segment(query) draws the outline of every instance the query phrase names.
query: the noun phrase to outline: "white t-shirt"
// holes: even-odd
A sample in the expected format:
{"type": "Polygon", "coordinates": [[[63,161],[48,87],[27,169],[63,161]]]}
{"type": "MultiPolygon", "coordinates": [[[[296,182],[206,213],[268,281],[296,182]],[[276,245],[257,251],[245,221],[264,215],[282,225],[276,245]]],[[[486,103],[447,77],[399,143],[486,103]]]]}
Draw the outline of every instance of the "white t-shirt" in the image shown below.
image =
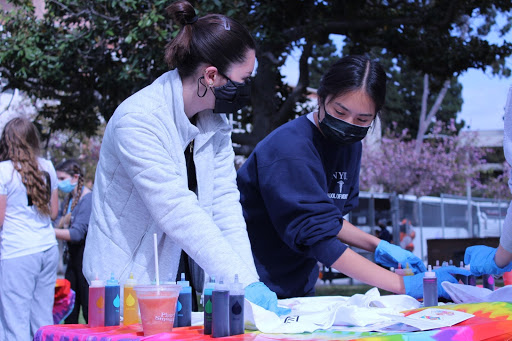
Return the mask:
{"type": "MultiPolygon", "coordinates": [[[[35,205],[29,206],[29,202],[25,186],[22,182],[20,174],[15,170],[11,161],[0,162],[0,195],[7,195],[6,211],[3,226],[0,227],[0,260],[13,258],[41,252],[46,250],[57,244],[56,237],[51,222],[50,216],[44,216],[38,212],[35,205]]],[[[51,182],[51,187],[52,193],[57,187],[57,176],[53,164],[49,161],[42,158],[38,158],[40,169],[49,173],[51,182]]]]}

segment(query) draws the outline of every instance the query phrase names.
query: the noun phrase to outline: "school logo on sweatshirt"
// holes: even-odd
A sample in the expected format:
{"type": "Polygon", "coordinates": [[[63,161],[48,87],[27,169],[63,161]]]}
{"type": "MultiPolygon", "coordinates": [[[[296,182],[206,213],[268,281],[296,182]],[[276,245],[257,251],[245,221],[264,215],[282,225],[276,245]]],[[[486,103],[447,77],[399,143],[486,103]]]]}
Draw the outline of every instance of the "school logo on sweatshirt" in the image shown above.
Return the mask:
{"type": "MultiPolygon", "coordinates": [[[[348,197],[348,193],[343,193],[345,187],[346,190],[346,186],[344,186],[348,178],[347,177],[347,172],[339,172],[337,171],[333,173],[333,178],[336,185],[333,190],[333,192],[329,192],[328,195],[330,199],[346,200],[348,197]]],[[[331,187],[333,187],[332,184],[331,182],[331,187]]]]}

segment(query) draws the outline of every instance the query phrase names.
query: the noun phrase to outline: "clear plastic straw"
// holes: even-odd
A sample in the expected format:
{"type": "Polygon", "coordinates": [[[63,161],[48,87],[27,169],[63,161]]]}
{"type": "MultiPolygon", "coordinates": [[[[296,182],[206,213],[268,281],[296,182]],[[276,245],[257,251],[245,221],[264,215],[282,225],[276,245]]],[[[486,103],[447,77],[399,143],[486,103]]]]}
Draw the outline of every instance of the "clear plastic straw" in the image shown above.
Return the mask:
{"type": "Polygon", "coordinates": [[[157,235],[158,234],[154,233],[154,248],[155,258],[154,256],[155,264],[156,281],[156,285],[159,286],[159,273],[158,258],[157,239],[157,235]]]}

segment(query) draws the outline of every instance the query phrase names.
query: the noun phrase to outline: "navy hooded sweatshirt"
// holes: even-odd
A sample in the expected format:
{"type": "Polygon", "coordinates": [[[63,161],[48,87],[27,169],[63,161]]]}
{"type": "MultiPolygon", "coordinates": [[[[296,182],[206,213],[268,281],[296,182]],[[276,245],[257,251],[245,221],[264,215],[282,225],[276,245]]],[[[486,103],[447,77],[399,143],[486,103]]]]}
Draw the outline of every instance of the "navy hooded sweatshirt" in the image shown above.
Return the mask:
{"type": "Polygon", "coordinates": [[[323,136],[315,124],[310,121],[307,116],[302,116],[281,126],[260,142],[238,172],[237,181],[241,196],[241,202],[257,270],[261,280],[281,298],[297,297],[313,295],[319,272],[317,261],[329,267],[340,257],[347,247],[336,237],[342,227],[344,215],[351,211],[358,203],[360,165],[362,146],[361,141],[347,146],[334,143],[323,136]]]}

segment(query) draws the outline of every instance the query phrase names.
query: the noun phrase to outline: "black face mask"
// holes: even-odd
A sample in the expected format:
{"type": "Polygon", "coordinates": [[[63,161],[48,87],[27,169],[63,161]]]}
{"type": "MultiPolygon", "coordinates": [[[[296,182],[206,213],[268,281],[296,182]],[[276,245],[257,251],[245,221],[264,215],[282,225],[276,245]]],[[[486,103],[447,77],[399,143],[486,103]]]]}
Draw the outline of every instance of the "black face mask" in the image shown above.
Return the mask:
{"type": "Polygon", "coordinates": [[[227,77],[223,76],[228,80],[226,84],[222,86],[214,88],[215,102],[214,113],[226,113],[224,114],[234,113],[245,106],[250,103],[250,93],[251,87],[249,79],[242,83],[233,81],[227,77]]]}
{"type": "Polygon", "coordinates": [[[356,142],[361,141],[366,135],[370,126],[358,126],[344,121],[336,118],[332,116],[324,109],[325,115],[322,121],[319,121],[319,126],[321,131],[326,137],[335,142],[339,144],[344,145],[352,144],[356,142]]]}

